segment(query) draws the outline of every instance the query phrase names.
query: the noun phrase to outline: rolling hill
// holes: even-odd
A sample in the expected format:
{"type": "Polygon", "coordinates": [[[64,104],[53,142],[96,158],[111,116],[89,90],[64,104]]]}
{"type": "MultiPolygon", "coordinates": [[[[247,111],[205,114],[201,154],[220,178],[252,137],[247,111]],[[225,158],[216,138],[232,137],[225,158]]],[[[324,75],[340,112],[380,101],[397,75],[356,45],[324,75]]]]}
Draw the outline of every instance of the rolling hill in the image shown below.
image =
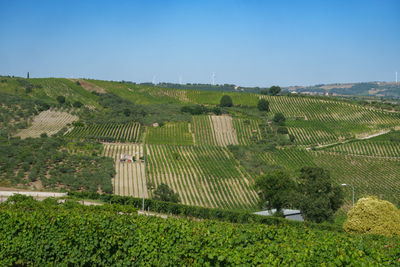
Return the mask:
{"type": "MultiPolygon", "coordinates": [[[[397,204],[400,200],[400,157],[398,150],[400,143],[396,138],[384,138],[380,141],[370,137],[394,134],[400,128],[400,113],[381,110],[334,98],[291,95],[272,96],[249,93],[175,89],[122,82],[81,79],[48,78],[28,79],[1,76],[0,80],[1,106],[1,117],[0,126],[4,158],[9,157],[7,150],[12,136],[22,136],[31,142],[29,137],[37,137],[46,132],[51,136],[51,120],[45,116],[49,111],[67,115],[70,119],[58,120],[59,138],[63,137],[56,150],[63,153],[64,162],[72,162],[68,155],[93,158],[85,158],[86,162],[104,160],[114,164],[104,172],[112,174],[113,193],[126,196],[150,197],[155,187],[163,182],[179,194],[182,203],[191,205],[227,209],[256,209],[258,197],[253,187],[254,177],[273,168],[285,169],[295,176],[301,167],[308,165],[322,167],[330,171],[333,179],[337,184],[346,183],[354,185],[357,198],[368,195],[376,195],[397,204]],[[226,94],[232,98],[234,106],[229,108],[217,108],[221,97],[226,94]],[[285,126],[277,126],[271,121],[275,113],[282,113],[286,119],[285,126]],[[263,112],[256,109],[260,97],[269,101],[270,112],[263,112]],[[130,154],[134,162],[121,162],[120,154],[130,154]],[[201,111],[190,113],[183,111],[183,107],[201,107],[201,111]],[[100,141],[102,148],[93,154],[91,143],[100,141]],[[37,131],[37,120],[42,123],[37,131]]],[[[17,164],[1,164],[0,183],[8,186],[44,189],[76,188],[80,186],[71,177],[83,179],[79,167],[76,172],[61,167],[62,161],[53,160],[51,164],[44,164],[39,171],[35,169],[36,160],[27,161],[27,156],[22,156],[17,164]],[[61,173],[64,180],[49,182],[53,168],[61,173]],[[37,175],[36,179],[28,179],[37,175]]],[[[84,187],[96,191],[103,190],[96,185],[84,187]]],[[[346,191],[346,203],[350,204],[351,192],[346,191]]],[[[51,156],[41,154],[39,158],[51,156]]]]}

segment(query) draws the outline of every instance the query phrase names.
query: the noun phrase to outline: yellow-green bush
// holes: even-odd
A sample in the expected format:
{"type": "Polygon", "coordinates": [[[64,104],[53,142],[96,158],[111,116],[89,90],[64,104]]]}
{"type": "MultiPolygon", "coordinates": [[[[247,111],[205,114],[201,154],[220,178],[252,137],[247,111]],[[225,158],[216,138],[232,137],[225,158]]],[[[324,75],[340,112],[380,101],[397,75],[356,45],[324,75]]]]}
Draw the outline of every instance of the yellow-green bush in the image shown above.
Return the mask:
{"type": "Polygon", "coordinates": [[[400,210],[396,208],[393,204],[387,201],[377,199],[376,197],[369,197],[367,198],[361,198],[357,203],[353,209],[348,212],[348,218],[343,225],[344,231],[351,233],[375,234],[390,236],[396,235],[400,236],[400,210]]]}

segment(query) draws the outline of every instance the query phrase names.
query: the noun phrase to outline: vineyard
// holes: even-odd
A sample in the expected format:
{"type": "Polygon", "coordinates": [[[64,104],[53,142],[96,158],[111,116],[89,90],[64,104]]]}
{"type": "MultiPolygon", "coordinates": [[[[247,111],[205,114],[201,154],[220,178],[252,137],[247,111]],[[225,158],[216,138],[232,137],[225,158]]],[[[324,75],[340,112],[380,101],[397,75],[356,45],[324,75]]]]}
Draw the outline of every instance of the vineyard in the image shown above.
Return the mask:
{"type": "Polygon", "coordinates": [[[194,142],[190,126],[187,122],[172,122],[167,124],[160,127],[147,127],[146,132],[146,143],[151,144],[159,144],[182,145],[193,145],[194,142]]]}
{"type": "Polygon", "coordinates": [[[272,96],[261,96],[270,102],[270,109],[272,113],[280,112],[284,114],[287,119],[287,124],[290,133],[294,135],[296,144],[300,145],[321,144],[330,143],[336,140],[340,140],[367,133],[375,133],[382,129],[386,129],[397,126],[400,118],[400,114],[376,110],[344,102],[339,101],[300,97],[272,96]]]}
{"type": "Polygon", "coordinates": [[[70,138],[85,139],[93,139],[101,141],[122,141],[137,142],[140,138],[141,133],[141,129],[140,124],[132,122],[128,123],[114,123],[110,123],[98,124],[93,124],[81,126],[76,126],[69,132],[65,136],[70,138]]]}
{"type": "Polygon", "coordinates": [[[340,153],[352,155],[359,155],[379,157],[391,157],[400,158],[400,145],[398,142],[382,141],[356,141],[358,142],[353,142],[342,144],[325,149],[325,150],[340,153]]]}
{"type": "Polygon", "coordinates": [[[237,137],[239,145],[248,145],[260,139],[261,139],[261,133],[259,127],[259,121],[255,119],[250,119],[238,118],[234,117],[232,120],[233,126],[236,132],[237,137]]]}
{"type": "Polygon", "coordinates": [[[60,131],[61,129],[74,121],[78,120],[78,117],[62,111],[48,110],[42,112],[33,118],[32,124],[29,128],[21,130],[21,131],[15,135],[22,137],[20,138],[34,137],[32,138],[39,137],[42,133],[46,133],[48,135],[52,135],[60,131]]]}
{"type": "MultiPolygon", "coordinates": [[[[295,175],[299,169],[304,166],[317,166],[322,167],[330,171],[332,177],[337,184],[347,183],[353,185],[356,190],[356,197],[359,198],[364,196],[375,195],[382,199],[386,199],[397,204],[400,200],[400,181],[398,178],[400,175],[400,160],[396,159],[382,158],[369,156],[349,155],[344,155],[340,153],[317,151],[308,151],[295,148],[290,149],[279,149],[273,152],[259,153],[257,156],[269,165],[278,165],[283,167],[295,175]]],[[[347,191],[346,201],[350,201],[351,197],[351,192],[347,191]]]]}
{"type": "Polygon", "coordinates": [[[142,265],[201,266],[289,266],[294,265],[313,266],[397,266],[400,253],[399,239],[373,236],[348,235],[340,232],[315,230],[305,227],[292,227],[288,225],[237,224],[206,220],[200,221],[172,218],[165,219],[153,216],[136,216],[133,210],[124,206],[107,204],[103,206],[87,207],[71,202],[59,204],[55,201],[38,201],[15,197],[8,202],[0,204],[0,262],[2,266],[32,265],[36,266],[53,265],[118,266],[142,265]]]}
{"type": "Polygon", "coordinates": [[[148,197],[146,186],[146,184],[143,191],[143,184],[145,177],[145,165],[141,158],[143,158],[143,146],[135,144],[109,144],[104,144],[104,149],[102,153],[103,156],[113,158],[115,161],[115,166],[116,174],[112,181],[115,194],[124,196],[128,196],[143,197],[143,196],[148,197]],[[136,161],[130,162],[121,162],[120,158],[121,154],[128,154],[134,157],[136,161]]]}
{"type": "Polygon", "coordinates": [[[218,147],[186,146],[148,145],[147,169],[148,177],[155,186],[164,183],[170,186],[174,191],[178,193],[183,203],[191,205],[210,207],[230,208],[233,209],[254,207],[257,200],[256,194],[251,188],[249,180],[250,178],[245,171],[240,168],[235,160],[225,148],[218,147]]]}

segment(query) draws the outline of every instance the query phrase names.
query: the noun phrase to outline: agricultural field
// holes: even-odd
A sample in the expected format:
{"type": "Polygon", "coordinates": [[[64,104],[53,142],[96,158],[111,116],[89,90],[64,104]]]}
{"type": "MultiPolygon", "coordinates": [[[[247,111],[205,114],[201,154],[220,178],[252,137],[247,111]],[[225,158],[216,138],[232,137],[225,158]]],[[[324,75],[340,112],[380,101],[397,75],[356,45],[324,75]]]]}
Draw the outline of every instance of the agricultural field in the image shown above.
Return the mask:
{"type": "Polygon", "coordinates": [[[202,146],[180,146],[158,145],[147,145],[148,152],[147,160],[148,162],[147,167],[148,179],[156,186],[162,183],[166,184],[180,195],[182,203],[192,205],[235,209],[238,208],[250,208],[255,206],[257,199],[257,195],[251,188],[251,179],[245,171],[239,167],[236,161],[227,149],[222,147],[202,146]]]}
{"type": "Polygon", "coordinates": [[[266,99],[270,102],[270,107],[271,113],[282,112],[287,119],[286,123],[290,131],[295,137],[297,144],[302,144],[306,145],[313,144],[317,145],[332,142],[336,137],[336,140],[360,136],[364,134],[370,134],[378,132],[383,129],[393,128],[399,125],[400,118],[400,114],[377,110],[345,102],[333,100],[325,100],[305,97],[271,96],[259,96],[266,99]]]}
{"type": "MultiPolygon", "coordinates": [[[[378,196],[380,198],[385,199],[397,204],[400,200],[400,163],[400,159],[357,155],[344,155],[340,153],[320,151],[308,151],[296,148],[289,149],[279,149],[272,152],[259,153],[257,156],[267,164],[281,166],[293,174],[296,174],[301,167],[306,166],[318,166],[326,169],[330,172],[332,177],[337,184],[347,183],[353,185],[356,190],[356,198],[372,195],[378,196]]],[[[346,187],[346,199],[348,205],[351,200],[351,192],[346,187]]]]}
{"type": "Polygon", "coordinates": [[[251,119],[239,118],[233,117],[232,120],[233,128],[235,129],[237,137],[238,143],[241,145],[248,145],[260,139],[261,139],[261,134],[259,126],[260,121],[255,119],[251,119]]]}
{"type": "Polygon", "coordinates": [[[79,126],[75,126],[72,130],[68,132],[65,136],[70,138],[85,139],[93,139],[101,141],[123,141],[136,142],[140,139],[141,133],[141,129],[140,124],[132,122],[128,123],[117,123],[109,122],[111,123],[98,124],[94,124],[79,126]]]}
{"type": "Polygon", "coordinates": [[[198,145],[217,145],[217,141],[216,139],[215,132],[212,121],[210,116],[193,116],[192,119],[193,130],[194,132],[196,143],[198,145]]]}
{"type": "Polygon", "coordinates": [[[190,123],[184,122],[171,122],[161,126],[152,127],[152,126],[146,128],[146,138],[145,142],[149,144],[158,144],[181,145],[193,145],[195,141],[191,131],[191,127],[190,123]]]}
{"type": "Polygon", "coordinates": [[[104,149],[102,155],[106,157],[113,158],[115,161],[115,167],[116,175],[112,180],[113,186],[113,190],[114,194],[119,195],[126,196],[143,197],[143,193],[146,198],[149,198],[148,191],[146,186],[145,177],[145,164],[142,160],[144,153],[142,145],[134,144],[120,144],[104,143],[104,149]],[[128,154],[132,156],[136,160],[132,162],[121,162],[120,158],[121,154],[128,154]],[[144,184],[144,191],[143,188],[143,182],[144,184]]]}
{"type": "Polygon", "coordinates": [[[45,133],[50,136],[60,131],[62,128],[75,121],[78,120],[78,117],[67,112],[61,111],[52,110],[48,110],[42,112],[33,118],[32,125],[28,128],[20,131],[15,135],[22,138],[33,137],[33,138],[40,137],[41,133],[45,133]]]}
{"type": "Polygon", "coordinates": [[[380,141],[357,141],[355,142],[350,142],[327,148],[324,150],[351,155],[358,155],[378,157],[398,158],[400,159],[400,142],[380,141]]]}
{"type": "Polygon", "coordinates": [[[235,128],[233,127],[232,118],[229,116],[216,116],[212,115],[211,119],[216,137],[217,144],[220,146],[235,145],[239,144],[235,128]]]}

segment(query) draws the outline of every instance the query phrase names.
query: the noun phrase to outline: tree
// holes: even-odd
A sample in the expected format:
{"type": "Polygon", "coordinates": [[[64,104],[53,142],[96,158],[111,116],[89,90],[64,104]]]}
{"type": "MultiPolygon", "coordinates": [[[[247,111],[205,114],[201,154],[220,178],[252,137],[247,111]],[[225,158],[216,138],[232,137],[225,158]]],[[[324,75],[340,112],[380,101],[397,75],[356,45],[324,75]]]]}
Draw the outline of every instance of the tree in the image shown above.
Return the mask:
{"type": "Polygon", "coordinates": [[[277,124],[283,126],[285,125],[286,118],[285,117],[282,113],[278,112],[277,114],[276,112],[273,118],[273,121],[277,124]]]}
{"type": "Polygon", "coordinates": [[[259,190],[258,194],[260,198],[260,207],[270,209],[275,208],[279,213],[286,206],[290,205],[292,201],[292,197],[296,187],[295,181],[291,180],[289,174],[281,170],[275,170],[267,174],[260,176],[256,179],[255,183],[255,187],[259,190]]]}
{"type": "Polygon", "coordinates": [[[223,107],[231,107],[233,106],[233,102],[230,96],[228,95],[223,95],[220,101],[220,106],[223,107]]]}
{"type": "Polygon", "coordinates": [[[268,113],[269,109],[269,102],[265,99],[261,99],[258,101],[258,105],[257,106],[260,111],[267,111],[268,113]]]}
{"type": "Polygon", "coordinates": [[[57,100],[60,104],[64,104],[66,100],[64,96],[57,96],[56,100],[57,98],[57,100]]]}
{"type": "Polygon", "coordinates": [[[123,110],[123,114],[127,117],[129,117],[131,113],[131,110],[127,108],[124,108],[123,110]]]}
{"type": "Polygon", "coordinates": [[[318,167],[303,167],[300,171],[300,176],[298,180],[299,186],[297,201],[298,205],[305,219],[310,221],[319,222],[330,220],[335,212],[338,210],[343,203],[343,197],[344,197],[342,189],[339,185],[333,185],[328,171],[318,167]]]}
{"type": "Polygon", "coordinates": [[[271,86],[269,90],[269,93],[274,96],[280,93],[281,89],[279,86],[271,86]]]}
{"type": "Polygon", "coordinates": [[[83,104],[79,101],[75,101],[73,104],[73,107],[78,108],[82,107],[83,104]]]}
{"type": "Polygon", "coordinates": [[[179,196],[178,194],[173,192],[173,190],[168,187],[168,185],[161,183],[153,193],[154,193],[154,197],[152,197],[156,200],[172,202],[176,203],[180,202],[179,196]]]}

